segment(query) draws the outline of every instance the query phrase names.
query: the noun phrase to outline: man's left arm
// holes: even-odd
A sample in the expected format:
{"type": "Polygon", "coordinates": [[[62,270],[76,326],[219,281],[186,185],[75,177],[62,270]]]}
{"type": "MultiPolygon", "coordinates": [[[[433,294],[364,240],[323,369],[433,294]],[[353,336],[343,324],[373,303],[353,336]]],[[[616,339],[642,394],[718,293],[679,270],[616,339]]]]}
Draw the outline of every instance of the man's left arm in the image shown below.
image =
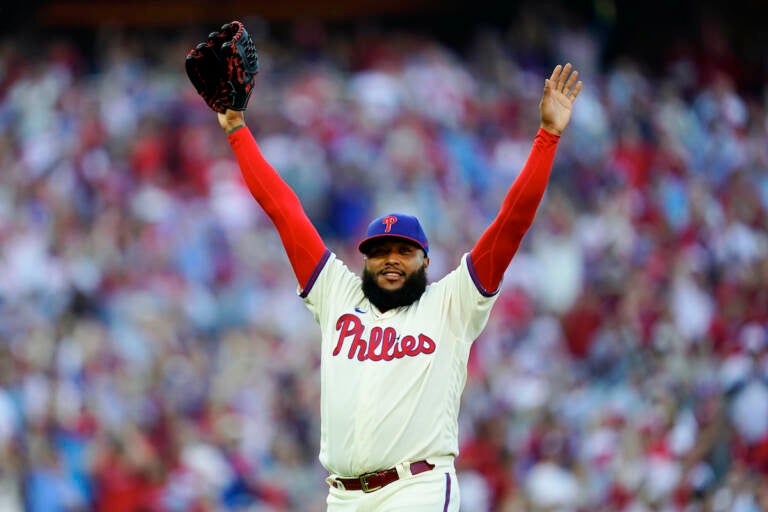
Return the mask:
{"type": "Polygon", "coordinates": [[[471,251],[468,260],[469,269],[476,286],[482,294],[489,296],[497,293],[505,271],[519,247],[522,239],[532,223],[539,205],[546,189],[560,136],[569,123],[573,104],[582,87],[582,81],[577,81],[578,74],[568,62],[564,67],[557,65],[546,81],[539,106],[540,114],[540,127],[534,140],[532,149],[522,170],[510,188],[495,219],[481,236],[471,251]]]}

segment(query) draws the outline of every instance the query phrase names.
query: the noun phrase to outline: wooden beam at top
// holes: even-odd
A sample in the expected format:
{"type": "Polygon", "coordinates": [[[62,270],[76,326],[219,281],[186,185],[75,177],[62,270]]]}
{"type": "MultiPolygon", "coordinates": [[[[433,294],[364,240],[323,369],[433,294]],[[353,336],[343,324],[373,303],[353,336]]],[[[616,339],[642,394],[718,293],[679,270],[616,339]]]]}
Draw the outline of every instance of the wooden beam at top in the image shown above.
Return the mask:
{"type": "Polygon", "coordinates": [[[75,27],[109,25],[140,27],[177,26],[201,23],[219,22],[223,20],[240,19],[256,16],[273,21],[288,21],[296,19],[315,19],[334,21],[372,16],[391,15],[426,12],[439,6],[439,0],[340,0],[327,1],[307,0],[282,0],[272,1],[224,0],[214,1],[192,0],[170,0],[158,1],[146,0],[119,2],[111,2],[80,0],[63,0],[43,4],[38,10],[37,22],[43,27],[75,27]]]}

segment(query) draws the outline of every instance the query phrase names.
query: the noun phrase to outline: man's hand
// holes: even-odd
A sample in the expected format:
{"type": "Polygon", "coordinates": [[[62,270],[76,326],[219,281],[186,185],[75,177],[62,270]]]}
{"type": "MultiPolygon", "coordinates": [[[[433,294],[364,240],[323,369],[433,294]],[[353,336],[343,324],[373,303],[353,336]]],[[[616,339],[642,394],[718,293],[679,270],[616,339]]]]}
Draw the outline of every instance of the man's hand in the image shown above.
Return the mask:
{"type": "Polygon", "coordinates": [[[555,67],[549,79],[545,79],[545,86],[539,106],[540,114],[540,126],[547,131],[560,136],[568,124],[571,116],[573,103],[582,89],[582,82],[577,80],[579,74],[577,70],[572,70],[572,65],[568,62],[564,67],[559,64],[555,67]]]}
{"type": "Polygon", "coordinates": [[[232,132],[239,127],[245,125],[244,111],[228,109],[223,113],[217,113],[218,120],[221,127],[227,134],[232,132]]]}

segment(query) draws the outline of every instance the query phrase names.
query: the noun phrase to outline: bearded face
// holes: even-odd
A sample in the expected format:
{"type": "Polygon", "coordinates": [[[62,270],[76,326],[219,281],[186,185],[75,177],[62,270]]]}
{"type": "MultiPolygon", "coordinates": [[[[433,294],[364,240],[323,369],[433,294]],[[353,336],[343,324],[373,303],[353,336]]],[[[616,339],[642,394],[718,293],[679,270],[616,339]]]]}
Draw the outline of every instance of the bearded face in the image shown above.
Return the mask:
{"type": "Polygon", "coordinates": [[[426,263],[406,277],[403,283],[399,288],[393,289],[386,289],[381,287],[377,282],[377,273],[365,267],[362,273],[362,289],[364,294],[372,304],[373,304],[382,312],[403,306],[407,306],[419,299],[424,292],[427,284],[426,263]]]}
{"type": "Polygon", "coordinates": [[[426,270],[429,264],[429,259],[422,248],[417,244],[409,240],[398,237],[384,237],[369,243],[366,247],[364,265],[362,276],[362,288],[366,297],[382,312],[399,307],[410,305],[421,297],[426,288],[426,270]]]}

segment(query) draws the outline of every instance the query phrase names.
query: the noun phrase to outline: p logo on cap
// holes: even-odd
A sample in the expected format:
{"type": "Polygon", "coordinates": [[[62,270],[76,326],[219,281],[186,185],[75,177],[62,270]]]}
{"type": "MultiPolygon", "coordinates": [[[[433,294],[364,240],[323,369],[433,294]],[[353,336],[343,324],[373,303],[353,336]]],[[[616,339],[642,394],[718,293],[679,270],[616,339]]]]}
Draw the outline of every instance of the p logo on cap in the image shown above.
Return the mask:
{"type": "Polygon", "coordinates": [[[358,248],[361,253],[366,254],[368,246],[371,241],[385,237],[392,237],[401,238],[412,242],[416,244],[428,255],[429,246],[427,238],[417,218],[413,216],[399,213],[391,213],[374,219],[368,226],[365,237],[358,243],[358,248]]]}
{"type": "Polygon", "coordinates": [[[385,216],[382,220],[382,223],[386,225],[384,232],[388,234],[391,230],[391,226],[398,221],[397,217],[393,215],[387,215],[389,216],[385,216]]]}

